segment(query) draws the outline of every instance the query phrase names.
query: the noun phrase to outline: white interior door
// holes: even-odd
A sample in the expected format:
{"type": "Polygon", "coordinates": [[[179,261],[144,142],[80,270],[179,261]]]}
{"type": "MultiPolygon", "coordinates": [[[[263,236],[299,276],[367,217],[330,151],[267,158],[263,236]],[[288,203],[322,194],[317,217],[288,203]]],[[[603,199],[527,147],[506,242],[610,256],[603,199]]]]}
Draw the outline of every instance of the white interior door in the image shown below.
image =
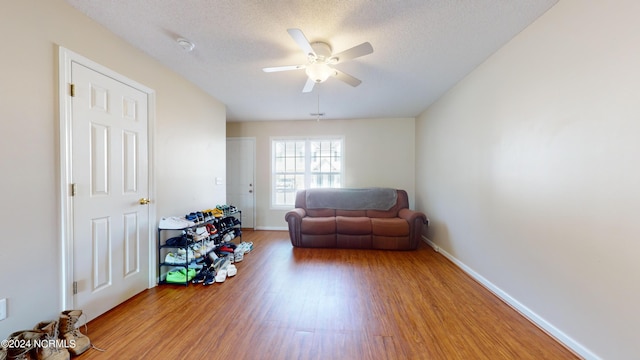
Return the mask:
{"type": "Polygon", "coordinates": [[[242,211],[242,228],[254,228],[255,226],[255,167],[255,138],[228,138],[226,151],[227,157],[227,168],[226,172],[227,176],[227,202],[242,211]]]}
{"type": "Polygon", "coordinates": [[[72,101],[71,173],[74,192],[72,200],[74,307],[83,310],[89,321],[149,287],[149,257],[150,241],[149,226],[148,185],[148,94],[122,82],[73,61],[71,67],[71,78],[75,91],[72,101]]]}

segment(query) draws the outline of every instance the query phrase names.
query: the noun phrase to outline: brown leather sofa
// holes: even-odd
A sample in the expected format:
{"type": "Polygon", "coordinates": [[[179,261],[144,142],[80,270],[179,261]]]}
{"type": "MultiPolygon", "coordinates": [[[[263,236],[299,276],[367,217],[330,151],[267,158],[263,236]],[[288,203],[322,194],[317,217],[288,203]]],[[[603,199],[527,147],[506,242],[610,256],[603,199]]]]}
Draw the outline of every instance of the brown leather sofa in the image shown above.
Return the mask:
{"type": "Polygon", "coordinates": [[[337,198],[340,205],[333,207],[325,206],[331,202],[316,201],[320,206],[307,206],[311,200],[309,192],[321,189],[299,190],[296,195],[295,208],[287,212],[285,216],[288,226],[291,243],[295,247],[349,248],[368,249],[405,250],[415,250],[421,240],[421,233],[423,226],[428,226],[428,219],[424,213],[414,211],[409,209],[408,197],[405,190],[385,189],[387,195],[392,195],[384,206],[389,208],[381,208],[379,204],[371,206],[361,197],[369,195],[368,189],[322,189],[320,194],[315,193],[316,199],[337,198]]]}

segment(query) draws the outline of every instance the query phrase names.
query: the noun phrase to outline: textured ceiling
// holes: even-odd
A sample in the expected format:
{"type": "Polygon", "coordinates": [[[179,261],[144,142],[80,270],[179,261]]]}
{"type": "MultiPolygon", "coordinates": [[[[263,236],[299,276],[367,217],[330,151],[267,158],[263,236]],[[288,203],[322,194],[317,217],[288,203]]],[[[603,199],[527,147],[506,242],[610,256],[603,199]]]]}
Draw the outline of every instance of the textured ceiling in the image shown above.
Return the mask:
{"type": "Polygon", "coordinates": [[[324,112],[327,119],[415,117],[488,57],[557,2],[553,0],[319,0],[312,1],[274,0],[266,1],[212,0],[66,0],[73,6],[130,43],[200,87],[227,105],[227,121],[290,120],[316,119],[309,113],[324,112]],[[287,28],[301,28],[309,41],[326,41],[336,53],[367,41],[375,48],[371,54],[335,66],[341,70],[361,80],[362,84],[352,87],[334,78],[315,86],[312,93],[301,93],[306,80],[305,70],[271,73],[264,73],[261,69],[265,67],[306,63],[306,56],[287,32],[287,28]],[[179,36],[196,43],[193,52],[186,52],[175,42],[179,36]]]}

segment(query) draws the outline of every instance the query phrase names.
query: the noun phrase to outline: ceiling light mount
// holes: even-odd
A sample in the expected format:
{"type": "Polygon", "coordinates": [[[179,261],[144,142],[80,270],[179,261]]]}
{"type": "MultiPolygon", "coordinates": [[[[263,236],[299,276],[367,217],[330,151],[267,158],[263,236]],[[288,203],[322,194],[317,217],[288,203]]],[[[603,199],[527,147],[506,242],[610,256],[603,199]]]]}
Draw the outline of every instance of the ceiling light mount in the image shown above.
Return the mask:
{"type": "Polygon", "coordinates": [[[195,48],[195,44],[192,42],[184,38],[180,38],[176,39],[177,44],[185,51],[187,52],[191,52],[195,48]]]}

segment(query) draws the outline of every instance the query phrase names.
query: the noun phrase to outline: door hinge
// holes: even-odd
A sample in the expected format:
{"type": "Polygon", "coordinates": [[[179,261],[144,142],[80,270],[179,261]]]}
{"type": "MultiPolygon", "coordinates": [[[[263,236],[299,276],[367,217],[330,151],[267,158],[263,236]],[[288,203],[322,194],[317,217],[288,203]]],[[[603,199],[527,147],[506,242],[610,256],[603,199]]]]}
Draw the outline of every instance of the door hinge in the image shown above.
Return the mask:
{"type": "Polygon", "coordinates": [[[78,292],[78,285],[77,281],[74,281],[73,284],[73,293],[75,296],[78,292]]]}
{"type": "Polygon", "coordinates": [[[71,196],[75,196],[77,191],[77,186],[74,182],[72,185],[71,183],[71,196]]]}
{"type": "Polygon", "coordinates": [[[75,97],[75,84],[71,83],[70,86],[70,95],[71,97],[75,97]]]}

